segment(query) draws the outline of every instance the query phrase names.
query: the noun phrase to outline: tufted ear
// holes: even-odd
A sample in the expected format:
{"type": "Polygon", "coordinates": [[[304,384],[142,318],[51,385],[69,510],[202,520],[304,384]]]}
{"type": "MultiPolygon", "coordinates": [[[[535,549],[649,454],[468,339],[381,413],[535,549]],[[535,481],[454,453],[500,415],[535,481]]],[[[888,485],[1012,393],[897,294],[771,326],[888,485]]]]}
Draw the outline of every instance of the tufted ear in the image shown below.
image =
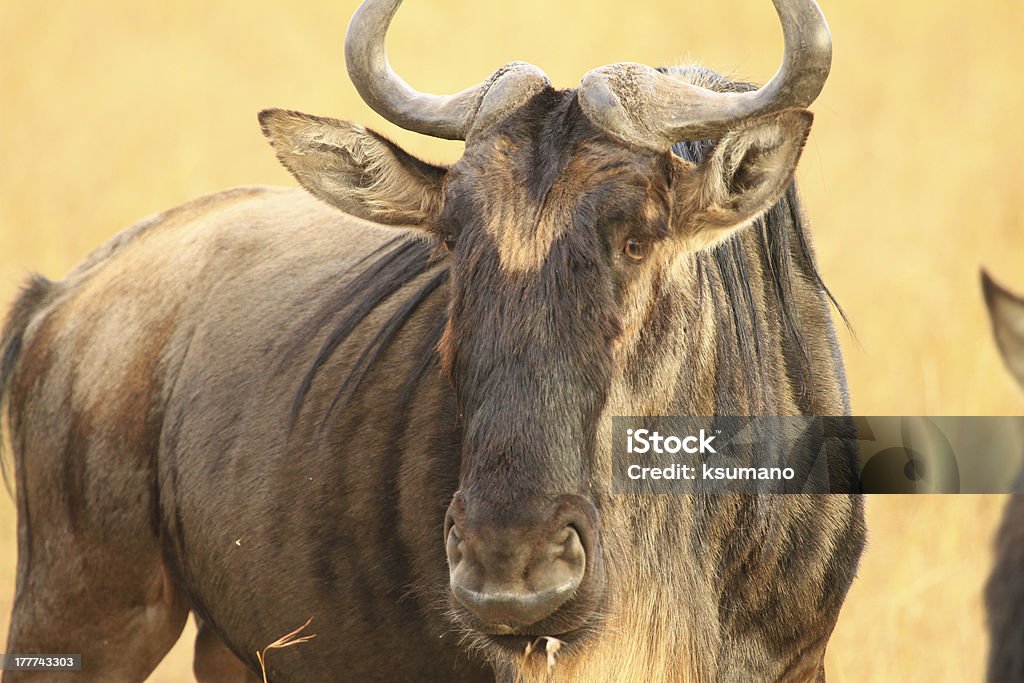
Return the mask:
{"type": "Polygon", "coordinates": [[[995,339],[1007,367],[1020,385],[1024,389],[1024,300],[1003,288],[990,277],[986,271],[982,270],[982,285],[995,339]]]}
{"type": "Polygon", "coordinates": [[[813,116],[806,110],[792,109],[759,118],[741,125],[722,137],[708,156],[699,166],[673,156],[676,174],[674,184],[675,205],[674,214],[675,228],[695,250],[711,246],[727,237],[735,230],[752,222],[778,201],[790,183],[811,127],[813,116]]]}
{"type": "Polygon", "coordinates": [[[260,111],[259,120],[264,134],[271,142],[281,162],[305,189],[318,198],[356,216],[377,222],[394,225],[429,226],[436,217],[442,204],[442,187],[446,169],[419,160],[379,134],[349,122],[278,109],[260,111]]]}

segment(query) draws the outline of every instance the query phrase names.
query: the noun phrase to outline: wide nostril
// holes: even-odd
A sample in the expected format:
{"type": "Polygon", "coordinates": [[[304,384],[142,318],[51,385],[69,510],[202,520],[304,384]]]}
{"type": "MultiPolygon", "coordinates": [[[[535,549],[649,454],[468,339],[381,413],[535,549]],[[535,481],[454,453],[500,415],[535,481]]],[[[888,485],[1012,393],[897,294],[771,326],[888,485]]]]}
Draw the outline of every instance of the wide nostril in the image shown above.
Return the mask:
{"type": "Polygon", "coordinates": [[[492,539],[490,543],[464,541],[452,527],[447,541],[451,590],[457,601],[487,624],[528,625],[541,621],[570,599],[583,580],[586,568],[586,554],[579,535],[573,527],[565,527],[538,547],[525,543],[512,546],[492,539]],[[499,552],[490,546],[503,545],[499,552]]]}
{"type": "Polygon", "coordinates": [[[563,530],[559,532],[549,545],[549,553],[553,561],[562,561],[572,563],[581,563],[585,565],[585,551],[578,531],[572,526],[566,526],[563,530]]]}

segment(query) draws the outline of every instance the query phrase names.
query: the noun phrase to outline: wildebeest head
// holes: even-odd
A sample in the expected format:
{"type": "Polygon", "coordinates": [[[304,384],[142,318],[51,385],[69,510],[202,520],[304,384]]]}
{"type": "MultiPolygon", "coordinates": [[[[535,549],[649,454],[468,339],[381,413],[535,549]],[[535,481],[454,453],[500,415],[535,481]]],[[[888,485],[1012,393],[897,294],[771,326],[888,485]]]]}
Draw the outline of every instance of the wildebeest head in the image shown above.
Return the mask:
{"type": "Polygon", "coordinates": [[[282,162],[311,193],[349,213],[383,224],[415,226],[450,252],[451,294],[447,327],[438,350],[456,392],[463,431],[460,482],[445,521],[452,608],[463,625],[492,636],[565,634],[587,626],[602,600],[603,576],[599,515],[593,491],[597,426],[628,364],[643,362],[634,349],[662,273],[685,273],[694,252],[711,247],[770,208],[789,184],[812,121],[804,108],[819,94],[830,65],[828,30],[813,0],[775,0],[787,44],[784,65],[765,88],[725,94],[638,64],[619,64],[590,71],[576,90],[555,91],[537,68],[517,63],[502,68],[484,83],[447,98],[412,91],[387,65],[383,37],[400,0],[367,0],[354,16],[345,45],[350,75],[365,100],[384,117],[414,131],[467,141],[463,158],[447,169],[421,162],[378,134],[350,123],[279,110],[263,111],[260,119],[282,162]],[[700,166],[672,154],[675,141],[718,138],[715,148],[700,166]]]}

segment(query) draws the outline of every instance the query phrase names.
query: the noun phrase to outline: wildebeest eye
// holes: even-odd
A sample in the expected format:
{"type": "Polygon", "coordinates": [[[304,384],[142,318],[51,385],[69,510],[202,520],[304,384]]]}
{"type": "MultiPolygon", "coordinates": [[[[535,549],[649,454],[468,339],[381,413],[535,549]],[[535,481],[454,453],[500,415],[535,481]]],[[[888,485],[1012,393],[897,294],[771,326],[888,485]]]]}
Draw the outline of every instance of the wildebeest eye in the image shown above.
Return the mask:
{"type": "Polygon", "coordinates": [[[635,262],[639,262],[645,259],[648,253],[649,248],[647,242],[638,239],[634,237],[630,237],[623,243],[623,252],[626,257],[635,262]]]}
{"type": "Polygon", "coordinates": [[[454,250],[456,243],[456,238],[454,233],[450,232],[445,232],[443,239],[443,243],[446,249],[450,252],[454,250]]]}

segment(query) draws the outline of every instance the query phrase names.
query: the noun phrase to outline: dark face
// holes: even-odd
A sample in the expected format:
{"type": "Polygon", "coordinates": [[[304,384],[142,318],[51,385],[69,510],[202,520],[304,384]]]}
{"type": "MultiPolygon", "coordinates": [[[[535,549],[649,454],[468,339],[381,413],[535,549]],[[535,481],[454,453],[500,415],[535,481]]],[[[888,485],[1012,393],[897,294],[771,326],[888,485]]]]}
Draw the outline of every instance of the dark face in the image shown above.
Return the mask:
{"type": "Polygon", "coordinates": [[[667,155],[631,151],[596,131],[582,115],[573,97],[551,92],[468,144],[464,158],[448,172],[444,208],[437,226],[451,252],[452,295],[447,329],[441,344],[442,363],[457,393],[464,435],[460,487],[447,516],[446,535],[455,611],[483,633],[553,635],[583,627],[600,600],[602,576],[598,509],[590,493],[597,426],[616,372],[615,345],[623,329],[622,296],[625,281],[636,276],[648,248],[668,234],[671,162],[667,155]]]}
{"type": "MultiPolygon", "coordinates": [[[[807,112],[790,110],[728,132],[701,165],[619,141],[592,124],[579,107],[576,92],[543,90],[517,109],[470,136],[462,159],[449,169],[424,164],[380,136],[353,124],[273,109],[261,117],[282,161],[312,193],[352,214],[387,224],[417,225],[450,252],[451,296],[447,326],[438,350],[457,397],[462,438],[459,488],[446,514],[444,536],[450,573],[450,606],[454,619],[481,640],[516,656],[540,635],[556,636],[570,644],[596,621],[605,593],[599,498],[604,473],[597,471],[598,429],[609,410],[619,411],[639,404],[621,400],[625,374],[655,373],[650,339],[638,343],[669,297],[675,306],[685,306],[687,268],[695,251],[709,247],[745,225],[775,202],[790,180],[811,121],[807,112]]],[[[668,375],[686,370],[666,366],[668,375]]],[[[678,346],[686,335],[672,334],[678,346]]]]}

